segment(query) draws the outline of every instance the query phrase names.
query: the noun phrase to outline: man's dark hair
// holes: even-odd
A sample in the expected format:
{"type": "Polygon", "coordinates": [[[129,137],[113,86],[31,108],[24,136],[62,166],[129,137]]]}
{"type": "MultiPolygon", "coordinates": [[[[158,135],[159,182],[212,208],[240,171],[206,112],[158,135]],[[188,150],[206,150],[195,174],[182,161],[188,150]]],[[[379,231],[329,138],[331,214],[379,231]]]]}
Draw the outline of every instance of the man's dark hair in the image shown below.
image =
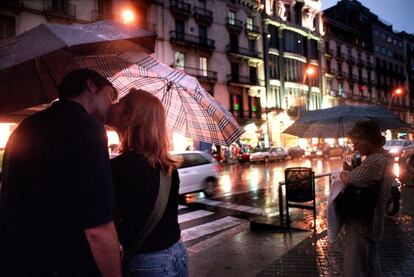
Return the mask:
{"type": "Polygon", "coordinates": [[[66,75],[62,80],[62,81],[58,87],[59,98],[64,99],[66,98],[79,96],[84,89],[86,88],[87,80],[91,80],[100,90],[104,85],[113,86],[111,82],[97,72],[92,70],[86,69],[79,69],[71,72],[66,75]]]}

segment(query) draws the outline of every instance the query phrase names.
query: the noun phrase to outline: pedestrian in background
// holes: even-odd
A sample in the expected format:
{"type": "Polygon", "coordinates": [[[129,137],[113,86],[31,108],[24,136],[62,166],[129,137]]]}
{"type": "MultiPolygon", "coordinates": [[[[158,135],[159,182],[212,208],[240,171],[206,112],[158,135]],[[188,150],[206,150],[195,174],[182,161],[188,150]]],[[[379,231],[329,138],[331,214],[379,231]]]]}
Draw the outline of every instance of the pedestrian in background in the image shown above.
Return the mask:
{"type": "Polygon", "coordinates": [[[378,253],[378,242],[382,237],[384,229],[385,208],[390,192],[390,185],[394,177],[392,171],[394,159],[381,147],[385,144],[385,137],[381,135],[380,127],[374,121],[368,120],[360,120],[354,126],[348,135],[352,141],[355,151],[366,157],[359,166],[349,171],[343,171],[340,175],[342,181],[345,186],[350,185],[363,189],[372,186],[377,186],[377,197],[373,217],[366,219],[347,218],[345,222],[345,229],[346,233],[345,238],[344,271],[345,276],[353,277],[358,276],[382,276],[378,253]]]}
{"type": "Polygon", "coordinates": [[[0,199],[0,276],[109,276],[120,276],[119,244],[113,221],[114,200],[106,133],[102,123],[106,121],[108,110],[117,97],[117,92],[107,79],[92,70],[76,70],[65,76],[58,88],[60,100],[56,101],[48,108],[23,120],[11,135],[4,154],[2,183],[0,199]]]}
{"type": "Polygon", "coordinates": [[[165,112],[160,100],[148,92],[132,90],[125,97],[121,99],[119,104],[114,105],[110,118],[110,126],[114,127],[120,135],[121,141],[121,155],[112,160],[112,166],[115,189],[116,203],[115,221],[121,243],[126,251],[130,249],[131,245],[146,223],[154,207],[160,186],[160,169],[171,177],[171,185],[165,211],[156,225],[142,243],[137,251],[133,253],[124,270],[125,276],[188,276],[188,253],[180,238],[181,231],[178,222],[178,212],[179,178],[177,168],[177,161],[169,154],[170,142],[167,132],[165,112]]]}

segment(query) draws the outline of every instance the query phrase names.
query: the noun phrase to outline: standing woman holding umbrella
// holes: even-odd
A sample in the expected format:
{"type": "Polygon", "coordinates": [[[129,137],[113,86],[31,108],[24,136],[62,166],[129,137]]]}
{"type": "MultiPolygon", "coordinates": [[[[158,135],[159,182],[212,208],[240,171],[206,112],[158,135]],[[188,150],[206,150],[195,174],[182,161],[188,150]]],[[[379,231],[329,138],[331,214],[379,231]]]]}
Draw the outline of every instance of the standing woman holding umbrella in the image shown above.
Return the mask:
{"type": "Polygon", "coordinates": [[[365,157],[361,164],[357,167],[353,169],[344,164],[344,169],[353,171],[343,171],[340,175],[342,181],[345,186],[345,190],[344,195],[353,187],[360,191],[359,195],[369,193],[368,197],[359,203],[361,198],[349,201],[351,199],[343,196],[342,201],[347,202],[339,205],[337,198],[337,211],[339,206],[342,207],[339,212],[343,217],[345,213],[345,230],[344,276],[348,277],[361,276],[382,276],[381,267],[379,263],[378,248],[378,242],[382,237],[384,229],[385,208],[390,192],[390,185],[394,177],[392,170],[394,160],[382,147],[385,143],[385,138],[381,133],[379,125],[374,120],[358,120],[348,135],[352,141],[355,150],[365,157]],[[363,216],[363,210],[368,210],[367,216],[363,216]],[[368,202],[373,204],[366,209],[368,202]],[[356,210],[352,215],[349,210],[356,210]]]}
{"type": "Polygon", "coordinates": [[[163,174],[170,177],[171,184],[165,209],[158,222],[138,248],[131,253],[126,253],[131,257],[125,265],[124,272],[125,276],[188,276],[188,253],[180,238],[180,227],[178,223],[178,211],[179,177],[176,167],[178,163],[169,153],[170,141],[167,132],[165,111],[159,99],[148,92],[133,89],[112,108],[109,125],[116,129],[121,139],[121,155],[112,160],[112,168],[116,199],[115,222],[123,248],[129,249],[142,230],[156,205],[161,179],[163,174]]]}

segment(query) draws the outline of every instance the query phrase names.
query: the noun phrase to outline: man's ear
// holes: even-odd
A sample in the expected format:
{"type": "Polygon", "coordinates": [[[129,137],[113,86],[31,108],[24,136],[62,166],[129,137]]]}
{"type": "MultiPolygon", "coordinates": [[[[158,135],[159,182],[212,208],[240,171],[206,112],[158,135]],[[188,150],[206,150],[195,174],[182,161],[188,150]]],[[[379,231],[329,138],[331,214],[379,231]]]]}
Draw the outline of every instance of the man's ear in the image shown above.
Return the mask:
{"type": "Polygon", "coordinates": [[[85,90],[88,92],[95,93],[97,89],[96,85],[95,84],[92,80],[88,79],[86,81],[85,90]]]}

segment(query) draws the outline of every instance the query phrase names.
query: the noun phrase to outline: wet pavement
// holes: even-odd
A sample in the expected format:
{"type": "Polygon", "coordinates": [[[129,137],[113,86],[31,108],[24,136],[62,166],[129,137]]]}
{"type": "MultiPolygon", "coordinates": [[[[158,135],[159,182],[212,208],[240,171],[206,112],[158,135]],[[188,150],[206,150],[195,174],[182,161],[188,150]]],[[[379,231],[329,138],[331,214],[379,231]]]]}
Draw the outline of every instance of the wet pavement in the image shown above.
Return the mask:
{"type": "MultiPolygon", "coordinates": [[[[317,217],[315,230],[313,227],[313,215],[311,211],[305,211],[297,209],[291,209],[291,215],[294,221],[293,226],[307,231],[295,231],[284,233],[280,233],[272,231],[250,231],[250,222],[256,217],[231,214],[230,209],[218,208],[226,211],[219,212],[245,219],[238,224],[229,228],[225,231],[188,244],[191,265],[190,270],[192,276],[340,276],[342,269],[343,234],[332,245],[328,244],[326,230],[326,198],[329,192],[327,178],[319,178],[316,183],[317,207],[317,217]]],[[[282,176],[285,166],[303,165],[309,161],[303,161],[295,162],[291,161],[284,164],[227,166],[223,171],[223,176],[228,176],[220,181],[219,191],[212,201],[245,205],[263,209],[267,216],[274,215],[278,208],[277,188],[279,181],[270,181],[282,176]],[[232,188],[225,192],[226,185],[232,188]],[[226,180],[235,184],[225,184],[226,180]],[[257,189],[251,190],[258,183],[257,189]]],[[[385,276],[414,276],[414,238],[413,233],[414,225],[413,221],[414,211],[414,188],[404,187],[402,196],[401,211],[396,217],[387,218],[384,238],[380,245],[380,257],[383,270],[385,276]]],[[[318,173],[318,160],[311,163],[317,174],[324,173],[328,166],[332,170],[340,166],[341,160],[320,164],[321,169],[318,173]]],[[[208,208],[209,204],[205,204],[204,208],[208,208]]]]}

